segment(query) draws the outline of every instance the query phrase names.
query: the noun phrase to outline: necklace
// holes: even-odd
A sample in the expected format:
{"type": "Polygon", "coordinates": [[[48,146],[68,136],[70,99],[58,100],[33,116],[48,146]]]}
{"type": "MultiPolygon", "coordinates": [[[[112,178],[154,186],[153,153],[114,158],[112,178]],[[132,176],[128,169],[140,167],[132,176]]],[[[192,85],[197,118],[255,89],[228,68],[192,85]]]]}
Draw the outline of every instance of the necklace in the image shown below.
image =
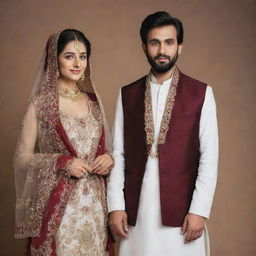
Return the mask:
{"type": "Polygon", "coordinates": [[[78,88],[72,89],[70,89],[59,87],[59,95],[64,98],[67,99],[69,99],[75,101],[81,99],[82,95],[80,90],[78,88]]]}

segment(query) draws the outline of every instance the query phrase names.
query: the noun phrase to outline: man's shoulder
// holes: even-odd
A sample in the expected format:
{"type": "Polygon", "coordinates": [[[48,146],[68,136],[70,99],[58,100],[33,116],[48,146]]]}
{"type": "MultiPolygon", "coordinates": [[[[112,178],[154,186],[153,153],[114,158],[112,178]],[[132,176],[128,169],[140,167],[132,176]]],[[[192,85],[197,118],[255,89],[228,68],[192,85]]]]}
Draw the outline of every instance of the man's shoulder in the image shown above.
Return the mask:
{"type": "Polygon", "coordinates": [[[207,87],[207,83],[200,81],[185,74],[181,72],[180,73],[180,82],[184,84],[185,85],[196,86],[207,87]]]}
{"type": "Polygon", "coordinates": [[[146,75],[133,82],[122,87],[122,91],[124,91],[132,89],[138,87],[144,86],[146,81],[146,75]]]}

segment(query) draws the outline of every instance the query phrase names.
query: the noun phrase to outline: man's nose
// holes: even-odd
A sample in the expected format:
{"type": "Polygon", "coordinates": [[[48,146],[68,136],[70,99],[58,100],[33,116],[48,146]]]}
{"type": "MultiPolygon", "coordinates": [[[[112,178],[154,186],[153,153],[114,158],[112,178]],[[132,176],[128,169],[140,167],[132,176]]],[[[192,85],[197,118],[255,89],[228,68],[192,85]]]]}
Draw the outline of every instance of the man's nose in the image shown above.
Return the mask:
{"type": "Polygon", "coordinates": [[[162,44],[164,43],[160,44],[159,49],[159,53],[161,54],[165,54],[166,52],[166,48],[164,44],[162,44]]]}

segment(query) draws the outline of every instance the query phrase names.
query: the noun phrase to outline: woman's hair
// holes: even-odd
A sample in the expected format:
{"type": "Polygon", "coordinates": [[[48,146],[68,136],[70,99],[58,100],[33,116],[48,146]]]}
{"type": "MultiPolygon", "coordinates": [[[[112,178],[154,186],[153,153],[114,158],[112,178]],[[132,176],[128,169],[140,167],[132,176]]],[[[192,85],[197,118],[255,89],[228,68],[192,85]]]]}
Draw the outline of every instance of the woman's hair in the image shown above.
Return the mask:
{"type": "Polygon", "coordinates": [[[177,40],[178,44],[182,44],[183,40],[183,27],[182,22],[178,19],[173,17],[168,13],[163,11],[159,11],[159,12],[154,13],[147,16],[142,23],[140,31],[141,40],[145,45],[147,42],[147,37],[150,30],[154,28],[159,27],[170,25],[172,25],[176,28],[177,34],[177,40]]]}
{"type": "Polygon", "coordinates": [[[82,32],[79,31],[74,29],[65,29],[60,33],[57,46],[57,57],[62,52],[67,44],[72,41],[77,40],[84,44],[86,48],[87,54],[87,58],[89,58],[91,53],[91,45],[89,41],[82,32]]]}

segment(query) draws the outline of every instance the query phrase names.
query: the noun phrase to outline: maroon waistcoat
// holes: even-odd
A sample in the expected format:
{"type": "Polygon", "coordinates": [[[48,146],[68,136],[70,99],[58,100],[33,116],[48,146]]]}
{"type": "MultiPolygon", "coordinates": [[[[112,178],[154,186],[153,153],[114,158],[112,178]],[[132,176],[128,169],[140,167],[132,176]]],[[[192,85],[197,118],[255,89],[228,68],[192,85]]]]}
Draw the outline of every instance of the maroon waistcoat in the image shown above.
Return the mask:
{"type": "MultiPolygon", "coordinates": [[[[207,85],[201,82],[180,73],[176,96],[167,134],[165,144],[158,144],[159,164],[160,194],[162,225],[171,226],[176,227],[181,226],[185,216],[188,212],[190,205],[194,189],[198,171],[199,161],[199,127],[201,111],[204,100],[207,85]]],[[[122,99],[124,119],[124,140],[125,162],[125,181],[124,188],[125,202],[129,225],[135,226],[137,217],[140,194],[147,160],[145,121],[144,115],[145,107],[144,103],[146,83],[146,77],[144,77],[122,88],[122,99]]]]}

